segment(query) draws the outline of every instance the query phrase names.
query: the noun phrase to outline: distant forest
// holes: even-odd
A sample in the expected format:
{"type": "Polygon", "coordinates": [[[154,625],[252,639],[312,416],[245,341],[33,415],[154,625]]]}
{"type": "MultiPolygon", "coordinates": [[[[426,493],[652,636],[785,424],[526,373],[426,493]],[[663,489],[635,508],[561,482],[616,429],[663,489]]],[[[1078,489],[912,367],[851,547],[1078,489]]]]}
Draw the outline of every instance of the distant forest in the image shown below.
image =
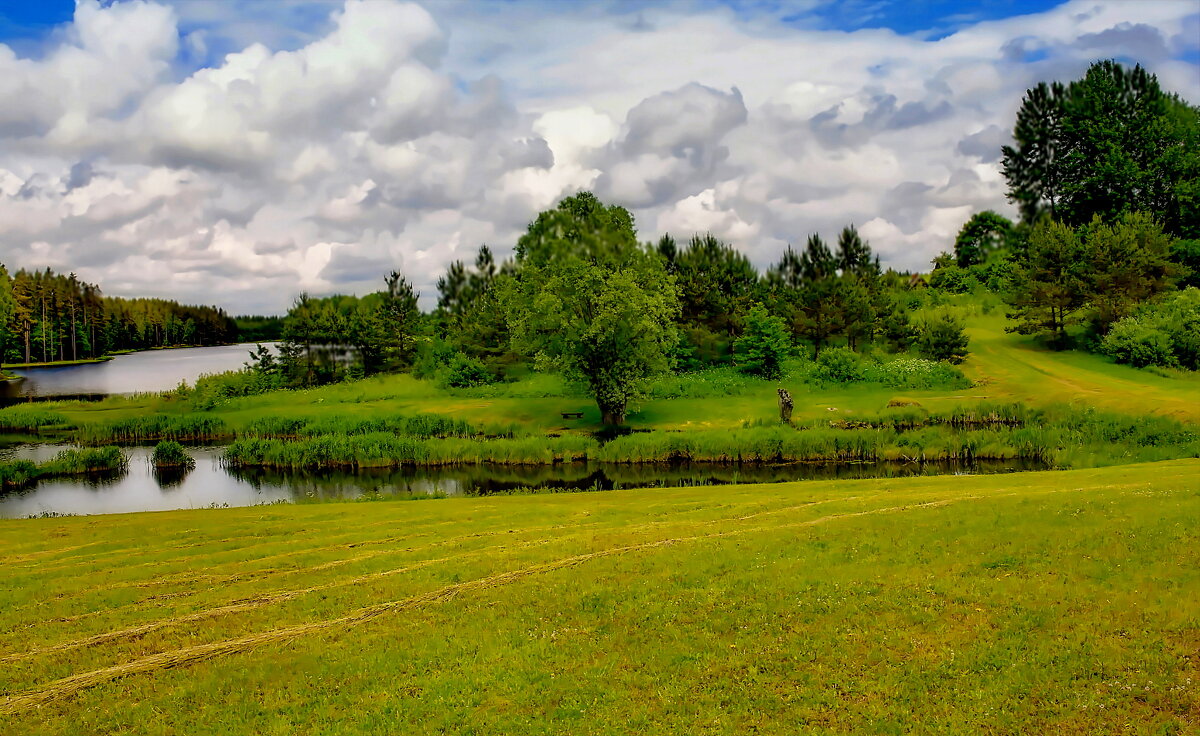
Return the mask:
{"type": "Polygon", "coordinates": [[[222,309],[211,306],[190,306],[163,299],[139,298],[130,299],[104,296],[98,286],[80,280],[74,274],[62,275],[47,269],[43,271],[20,270],[11,275],[0,265],[0,354],[5,364],[81,360],[100,357],[115,351],[196,345],[203,346],[229,343],[238,340],[238,325],[222,309]]]}

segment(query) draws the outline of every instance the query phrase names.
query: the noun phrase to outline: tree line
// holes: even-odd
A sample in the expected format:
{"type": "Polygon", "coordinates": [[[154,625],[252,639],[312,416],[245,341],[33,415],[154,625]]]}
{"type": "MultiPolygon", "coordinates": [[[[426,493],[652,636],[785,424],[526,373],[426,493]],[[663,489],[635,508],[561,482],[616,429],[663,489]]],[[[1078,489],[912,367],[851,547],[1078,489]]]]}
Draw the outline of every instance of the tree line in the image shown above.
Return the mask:
{"type": "Polygon", "coordinates": [[[230,343],[238,338],[237,325],[222,309],[210,306],[190,306],[163,299],[110,297],[103,294],[99,286],[81,280],[74,274],[60,275],[47,268],[41,271],[19,270],[11,276],[5,267],[0,266],[0,359],[5,363],[26,363],[81,360],[97,358],[114,351],[191,345],[202,346],[230,343]]]}

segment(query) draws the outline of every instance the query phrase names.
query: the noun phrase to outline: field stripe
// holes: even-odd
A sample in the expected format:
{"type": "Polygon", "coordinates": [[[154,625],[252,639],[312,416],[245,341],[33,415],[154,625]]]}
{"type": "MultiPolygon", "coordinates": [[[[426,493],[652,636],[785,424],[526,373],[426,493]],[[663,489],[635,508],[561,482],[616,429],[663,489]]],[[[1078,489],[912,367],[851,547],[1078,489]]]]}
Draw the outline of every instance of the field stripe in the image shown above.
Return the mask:
{"type": "Polygon", "coordinates": [[[347,616],[271,630],[252,635],[153,654],[128,662],[59,679],[29,691],[4,697],[0,702],[0,715],[14,715],[67,697],[94,686],[125,677],[189,664],[221,656],[250,650],[268,644],[275,644],[309,634],[356,625],[388,613],[407,610],[446,600],[464,592],[489,589],[513,583],[529,577],[576,566],[588,561],[682,543],[721,538],[757,532],[816,526],[840,519],[941,507],[961,501],[983,498],[977,495],[922,503],[830,515],[800,522],[763,527],[722,531],[703,535],[662,539],[587,553],[496,574],[471,581],[449,585],[423,594],[361,608],[347,616]]]}

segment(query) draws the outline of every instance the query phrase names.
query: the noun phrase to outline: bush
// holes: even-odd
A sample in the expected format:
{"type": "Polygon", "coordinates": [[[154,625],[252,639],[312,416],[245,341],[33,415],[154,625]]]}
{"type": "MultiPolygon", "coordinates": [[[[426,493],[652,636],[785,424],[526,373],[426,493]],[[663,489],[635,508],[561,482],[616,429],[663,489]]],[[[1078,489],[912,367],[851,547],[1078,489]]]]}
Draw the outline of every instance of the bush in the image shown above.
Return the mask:
{"type": "Polygon", "coordinates": [[[971,383],[959,369],[945,363],[918,358],[901,357],[891,361],[868,365],[863,369],[863,380],[883,384],[893,388],[912,389],[939,388],[967,388],[971,383]]]}
{"type": "Polygon", "coordinates": [[[816,359],[813,373],[813,377],[821,381],[835,383],[847,383],[862,380],[863,372],[859,355],[848,348],[842,347],[833,347],[822,351],[816,359]]]}
{"type": "Polygon", "coordinates": [[[1181,367],[1193,370],[1200,369],[1200,289],[1191,287],[1169,295],[1161,300],[1143,305],[1136,313],[1114,323],[1099,345],[1099,351],[1113,358],[1118,362],[1140,367],[1181,367]]]}
{"type": "Polygon", "coordinates": [[[945,266],[934,270],[930,276],[929,281],[930,287],[948,293],[965,293],[973,291],[979,285],[977,279],[970,270],[956,266],[945,266]]]}
{"type": "Polygon", "coordinates": [[[968,353],[967,346],[969,341],[961,321],[949,314],[942,314],[925,320],[918,324],[914,345],[923,356],[932,360],[945,361],[956,364],[961,363],[968,353]]]}
{"type": "Polygon", "coordinates": [[[440,379],[443,384],[449,387],[462,388],[492,384],[496,380],[483,363],[478,359],[459,352],[453,355],[446,366],[440,372],[440,379]]]}
{"type": "Polygon", "coordinates": [[[178,442],[169,440],[159,442],[155,447],[152,454],[152,461],[155,466],[161,468],[189,468],[194,467],[195,461],[178,442]]]}
{"type": "Polygon", "coordinates": [[[1173,352],[1170,337],[1163,331],[1152,325],[1147,324],[1137,317],[1130,317],[1118,321],[1101,341],[1100,352],[1110,356],[1120,363],[1128,364],[1138,368],[1149,366],[1174,366],[1177,362],[1173,352]]]}

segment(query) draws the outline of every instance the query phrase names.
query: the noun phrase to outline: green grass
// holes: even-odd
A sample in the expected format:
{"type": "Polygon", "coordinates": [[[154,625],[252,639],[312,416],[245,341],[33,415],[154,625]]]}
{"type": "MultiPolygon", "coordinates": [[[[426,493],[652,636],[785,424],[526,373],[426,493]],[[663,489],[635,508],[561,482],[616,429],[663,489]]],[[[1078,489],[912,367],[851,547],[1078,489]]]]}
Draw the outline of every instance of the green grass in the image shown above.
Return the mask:
{"type": "Polygon", "coordinates": [[[249,734],[334,733],[612,734],[641,733],[778,734],[921,733],[1188,734],[1200,730],[1200,460],[1079,471],[442,500],[417,503],[324,504],[0,522],[0,715],[6,732],[28,734],[127,733],[249,734]]]}

